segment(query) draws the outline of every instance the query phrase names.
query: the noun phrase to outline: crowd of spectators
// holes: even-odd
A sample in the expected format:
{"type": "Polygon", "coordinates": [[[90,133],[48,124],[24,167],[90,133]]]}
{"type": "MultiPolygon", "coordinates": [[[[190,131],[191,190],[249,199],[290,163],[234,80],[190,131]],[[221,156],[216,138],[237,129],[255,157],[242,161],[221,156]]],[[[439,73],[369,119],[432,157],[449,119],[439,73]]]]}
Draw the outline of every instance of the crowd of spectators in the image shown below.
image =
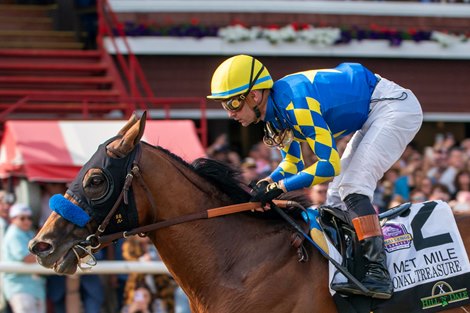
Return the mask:
{"type": "MultiPolygon", "coordinates": [[[[434,144],[420,149],[414,142],[410,143],[401,157],[383,177],[379,182],[375,191],[373,203],[378,211],[382,212],[403,202],[420,202],[439,199],[448,202],[454,211],[470,211],[470,138],[457,142],[451,133],[444,134],[440,133],[436,135],[434,144]]],[[[253,145],[245,159],[229,147],[228,137],[224,134],[219,136],[207,150],[209,157],[222,161],[240,169],[243,181],[247,184],[265,177],[280,163],[281,156],[278,150],[269,148],[261,142],[253,145]]],[[[318,201],[320,192],[326,194],[327,184],[312,187],[308,192],[314,201],[314,205],[322,205],[318,201]]],[[[303,150],[304,162],[307,167],[317,159],[308,147],[304,145],[303,150]]],[[[351,136],[337,140],[337,148],[341,156],[351,136]]]]}
{"type": "MultiPolygon", "coordinates": [[[[187,298],[171,277],[165,274],[82,275],[69,277],[52,275],[45,276],[3,273],[0,282],[0,313],[6,312],[93,313],[121,312],[126,313],[140,312],[157,313],[188,313],[189,309],[187,298]],[[34,307],[24,308],[25,303],[34,307]]],[[[447,201],[455,212],[470,211],[470,138],[457,142],[450,133],[437,135],[433,145],[419,149],[414,143],[410,143],[401,157],[379,182],[376,189],[373,202],[378,211],[382,212],[403,202],[420,202],[439,199],[447,201]]],[[[31,209],[22,203],[13,204],[7,193],[0,191],[0,256],[2,261],[36,262],[27,249],[27,242],[34,235],[31,209]]],[[[240,170],[241,179],[247,184],[265,177],[278,165],[282,158],[279,150],[269,148],[261,142],[254,144],[246,155],[242,155],[231,148],[228,136],[222,133],[207,150],[207,156],[230,165],[240,170]]],[[[158,253],[149,239],[136,236],[123,240],[101,251],[97,259],[141,261],[159,261],[158,253]]],[[[42,209],[37,219],[37,228],[41,227],[49,213],[48,198],[55,193],[63,193],[67,187],[63,184],[43,184],[42,209]]],[[[328,182],[309,188],[306,192],[310,197],[314,206],[323,205],[326,200],[328,182]]],[[[304,161],[307,166],[315,162],[316,158],[309,148],[304,147],[304,161]]],[[[336,149],[342,154],[350,137],[338,140],[336,149]]]]}

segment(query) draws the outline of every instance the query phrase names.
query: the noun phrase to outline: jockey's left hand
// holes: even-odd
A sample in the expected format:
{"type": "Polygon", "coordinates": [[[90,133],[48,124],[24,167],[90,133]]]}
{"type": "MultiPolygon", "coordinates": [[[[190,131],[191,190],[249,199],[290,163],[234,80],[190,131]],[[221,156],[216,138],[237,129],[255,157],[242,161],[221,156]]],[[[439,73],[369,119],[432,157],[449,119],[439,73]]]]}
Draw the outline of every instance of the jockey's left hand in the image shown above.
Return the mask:
{"type": "Polygon", "coordinates": [[[263,208],[274,199],[280,196],[284,191],[279,183],[274,182],[270,183],[266,181],[262,181],[254,187],[252,191],[252,198],[249,200],[252,202],[261,202],[261,207],[263,208]]]}

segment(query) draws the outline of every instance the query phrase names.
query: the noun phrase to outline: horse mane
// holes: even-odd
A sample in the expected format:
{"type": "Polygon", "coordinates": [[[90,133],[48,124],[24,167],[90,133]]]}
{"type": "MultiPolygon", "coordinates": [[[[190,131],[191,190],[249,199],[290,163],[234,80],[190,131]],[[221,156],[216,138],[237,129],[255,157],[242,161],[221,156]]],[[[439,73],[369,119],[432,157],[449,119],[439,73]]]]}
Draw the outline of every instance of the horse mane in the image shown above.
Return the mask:
{"type": "Polygon", "coordinates": [[[241,181],[241,172],[230,166],[221,162],[212,159],[204,158],[199,158],[195,160],[190,164],[188,163],[179,156],[160,146],[153,146],[146,143],[148,145],[164,153],[180,164],[191,170],[198,175],[214,186],[221,192],[226,195],[235,203],[239,203],[248,202],[251,197],[247,190],[247,186],[241,181]]]}
{"type": "MultiPolygon", "coordinates": [[[[205,158],[199,158],[195,160],[190,164],[188,163],[179,156],[160,146],[154,146],[146,144],[157,149],[172,158],[172,159],[188,168],[210,183],[227,196],[235,203],[242,203],[250,201],[251,196],[247,190],[249,187],[241,181],[241,172],[229,165],[216,160],[205,158]]],[[[298,191],[289,192],[280,196],[279,199],[296,201],[305,208],[312,205],[311,201],[304,191],[300,190],[298,191]]]]}
{"type": "Polygon", "coordinates": [[[220,191],[229,196],[234,203],[239,203],[248,202],[251,197],[247,190],[247,186],[240,180],[241,176],[241,172],[226,164],[212,159],[202,158],[198,158],[191,164],[194,171],[217,187],[220,191]]]}

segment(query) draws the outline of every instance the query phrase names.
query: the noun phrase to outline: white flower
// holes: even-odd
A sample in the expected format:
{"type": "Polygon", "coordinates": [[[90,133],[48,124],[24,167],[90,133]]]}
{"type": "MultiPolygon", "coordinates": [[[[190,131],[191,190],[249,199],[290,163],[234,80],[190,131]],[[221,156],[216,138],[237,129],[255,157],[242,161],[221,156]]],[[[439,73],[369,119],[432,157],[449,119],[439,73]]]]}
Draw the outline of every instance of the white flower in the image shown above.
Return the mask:
{"type": "Polygon", "coordinates": [[[268,40],[273,44],[275,44],[281,41],[281,34],[279,30],[280,29],[263,29],[262,32],[262,38],[266,38],[268,40]]]}
{"type": "Polygon", "coordinates": [[[319,28],[315,28],[310,25],[309,27],[300,31],[299,34],[300,38],[310,43],[319,45],[324,46],[330,46],[334,44],[338,40],[341,38],[341,33],[340,29],[336,28],[329,27],[319,28]]]}
{"type": "Polygon", "coordinates": [[[261,38],[269,40],[273,45],[282,41],[291,42],[299,40],[303,40],[315,45],[326,46],[332,46],[341,36],[341,29],[329,27],[321,28],[316,28],[310,25],[305,29],[298,31],[291,25],[288,25],[279,29],[267,29],[259,27],[253,27],[249,29],[240,25],[235,25],[233,26],[229,26],[219,29],[218,36],[229,42],[237,42],[249,40],[255,40],[261,38]]]}
{"type": "Polygon", "coordinates": [[[218,36],[229,42],[236,42],[253,39],[252,37],[252,33],[251,29],[246,28],[241,25],[232,25],[234,26],[229,26],[222,28],[220,28],[218,32],[218,36]]]}
{"type": "Polygon", "coordinates": [[[457,35],[449,34],[437,31],[433,31],[431,34],[431,39],[437,42],[443,46],[444,47],[448,47],[457,43],[458,43],[462,42],[466,40],[466,36],[464,35],[457,35]]]}
{"type": "Polygon", "coordinates": [[[250,29],[250,40],[254,40],[260,38],[261,38],[263,31],[264,30],[260,27],[256,26],[250,29]]]}
{"type": "Polygon", "coordinates": [[[292,25],[288,25],[280,29],[279,30],[279,35],[281,40],[285,41],[289,41],[291,42],[297,40],[298,36],[298,34],[292,25]]]}

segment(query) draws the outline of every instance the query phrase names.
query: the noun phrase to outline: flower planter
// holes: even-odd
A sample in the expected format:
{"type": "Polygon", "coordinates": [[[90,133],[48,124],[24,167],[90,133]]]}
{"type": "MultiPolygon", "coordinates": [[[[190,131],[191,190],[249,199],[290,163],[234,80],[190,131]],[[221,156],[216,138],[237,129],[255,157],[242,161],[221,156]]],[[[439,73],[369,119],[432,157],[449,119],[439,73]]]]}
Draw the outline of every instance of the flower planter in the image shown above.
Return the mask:
{"type": "MultiPolygon", "coordinates": [[[[405,40],[398,46],[391,46],[388,40],[353,40],[349,43],[325,46],[303,42],[281,42],[273,44],[265,39],[258,39],[233,43],[229,43],[218,37],[205,37],[200,39],[188,37],[143,37],[127,37],[132,52],[137,55],[233,55],[242,53],[257,56],[307,56],[330,57],[360,57],[383,58],[412,58],[435,59],[470,59],[470,42],[459,42],[446,47],[436,42],[431,41],[417,42],[405,40]]],[[[105,47],[111,53],[115,53],[115,49],[109,38],[105,38],[105,47]]],[[[123,54],[127,53],[122,39],[117,39],[117,47],[123,54]]]]}

